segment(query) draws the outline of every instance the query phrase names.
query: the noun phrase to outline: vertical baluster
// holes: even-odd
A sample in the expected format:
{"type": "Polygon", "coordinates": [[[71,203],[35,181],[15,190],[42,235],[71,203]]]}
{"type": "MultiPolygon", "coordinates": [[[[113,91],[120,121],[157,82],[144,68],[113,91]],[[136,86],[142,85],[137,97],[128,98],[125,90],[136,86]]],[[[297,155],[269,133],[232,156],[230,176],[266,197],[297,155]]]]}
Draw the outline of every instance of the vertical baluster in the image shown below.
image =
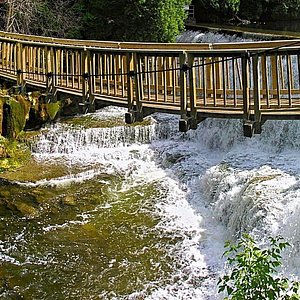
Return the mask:
{"type": "Polygon", "coordinates": [[[158,58],[159,57],[155,56],[154,61],[154,77],[155,93],[155,101],[158,101],[158,95],[159,91],[158,86],[159,82],[158,71],[158,58]]]}
{"type": "Polygon", "coordinates": [[[185,54],[180,54],[180,95],[181,103],[180,102],[181,111],[180,109],[181,119],[186,119],[187,115],[187,105],[188,107],[187,100],[187,74],[183,67],[185,65],[186,61],[186,59],[185,54]]]}
{"type": "Polygon", "coordinates": [[[176,76],[176,57],[172,57],[172,69],[173,67],[172,74],[172,87],[173,103],[177,102],[176,101],[176,83],[177,85],[176,76]]]}
{"type": "MultiPolygon", "coordinates": [[[[134,99],[134,95],[133,84],[134,78],[130,75],[133,70],[134,66],[133,65],[133,55],[132,53],[128,53],[126,54],[127,68],[127,74],[128,72],[127,79],[127,94],[128,110],[129,112],[133,110],[134,99]]],[[[128,122],[126,123],[130,123],[132,122],[128,122]]]]}
{"type": "Polygon", "coordinates": [[[97,66],[96,61],[97,53],[91,53],[91,71],[90,69],[91,75],[90,73],[91,79],[91,83],[93,88],[92,89],[94,92],[95,94],[97,91],[97,81],[96,81],[98,70],[97,71],[97,66]]]}
{"type": "Polygon", "coordinates": [[[206,86],[207,92],[206,96],[209,96],[206,98],[210,98],[211,100],[212,94],[212,83],[213,79],[212,72],[212,59],[211,57],[207,57],[205,61],[206,67],[205,66],[206,72],[206,86]]]}
{"type": "Polygon", "coordinates": [[[223,56],[222,59],[222,80],[223,96],[223,103],[225,107],[227,104],[226,86],[226,84],[227,76],[225,66],[225,60],[223,56]]]}
{"type": "Polygon", "coordinates": [[[69,84],[69,78],[70,80],[69,76],[70,66],[69,55],[69,51],[67,48],[65,52],[66,69],[66,87],[67,87],[71,86],[69,84]]]}
{"type": "Polygon", "coordinates": [[[22,56],[23,50],[22,45],[21,43],[17,43],[16,46],[16,61],[17,79],[17,85],[19,86],[23,86],[24,84],[23,64],[23,60],[22,56]]]}
{"type": "Polygon", "coordinates": [[[292,107],[292,103],[291,90],[291,80],[292,82],[291,77],[292,73],[291,68],[291,62],[290,55],[287,54],[286,56],[287,68],[287,81],[288,93],[288,97],[289,107],[292,107]]]}
{"type": "Polygon", "coordinates": [[[203,105],[206,106],[207,104],[207,99],[206,82],[206,73],[207,75],[206,66],[206,58],[204,57],[202,57],[202,78],[203,94],[203,105]]]}
{"type": "Polygon", "coordinates": [[[245,54],[242,58],[242,77],[243,97],[243,116],[244,122],[249,120],[250,118],[250,107],[249,82],[249,59],[247,53],[245,53],[245,54]]]}
{"type": "Polygon", "coordinates": [[[235,58],[233,57],[231,61],[232,61],[232,73],[233,87],[233,91],[234,103],[234,107],[238,106],[237,105],[236,84],[236,67],[235,58]]]}
{"type": "Polygon", "coordinates": [[[217,98],[216,87],[216,58],[214,57],[212,57],[212,80],[213,96],[213,104],[216,108],[217,104],[216,99],[217,98]]]}
{"type": "Polygon", "coordinates": [[[33,62],[33,80],[36,80],[37,76],[37,47],[33,46],[32,49],[33,47],[33,54],[32,58],[33,62]]]}
{"type": "Polygon", "coordinates": [[[266,92],[262,94],[265,95],[266,99],[266,103],[268,108],[270,108],[270,104],[269,87],[268,73],[268,69],[267,58],[265,54],[261,57],[262,73],[262,90],[263,90],[266,92]]]}
{"type": "MultiPolygon", "coordinates": [[[[253,81],[254,85],[253,89],[254,103],[254,115],[255,127],[259,126],[260,127],[261,119],[261,103],[260,84],[261,78],[259,68],[259,56],[257,55],[256,54],[253,58],[253,81]]],[[[260,132],[260,128],[259,129],[260,132]]]]}
{"type": "Polygon", "coordinates": [[[122,97],[125,97],[125,80],[124,80],[126,75],[125,74],[125,68],[126,56],[125,57],[122,53],[121,60],[121,83],[122,93],[122,97]]]}
{"type": "Polygon", "coordinates": [[[112,55],[113,68],[113,72],[114,76],[113,74],[114,88],[114,95],[117,95],[117,74],[116,76],[117,72],[117,67],[116,60],[119,56],[120,55],[115,56],[117,55],[112,55]]]}
{"type": "Polygon", "coordinates": [[[189,72],[189,82],[190,96],[189,94],[190,104],[189,102],[190,110],[191,124],[190,124],[192,129],[196,129],[197,127],[197,117],[196,98],[196,70],[194,66],[194,61],[195,59],[193,54],[189,54],[188,58],[189,72]]]}
{"type": "Polygon", "coordinates": [[[276,64],[275,72],[276,70],[276,82],[277,98],[277,104],[279,108],[281,107],[281,103],[280,98],[281,98],[280,91],[281,86],[280,83],[280,73],[279,73],[280,71],[278,65],[280,63],[278,59],[278,55],[276,52],[275,56],[276,64]]]}
{"type": "Polygon", "coordinates": [[[103,90],[104,86],[103,81],[104,80],[103,73],[103,54],[99,54],[99,66],[98,64],[99,72],[100,88],[100,93],[103,94],[103,90]]]}
{"type": "Polygon", "coordinates": [[[163,76],[163,91],[164,95],[163,96],[164,98],[164,102],[168,101],[167,100],[167,79],[166,62],[166,57],[162,57],[163,61],[162,64],[163,72],[162,70],[163,76]]]}
{"type": "Polygon", "coordinates": [[[145,69],[146,75],[145,73],[146,78],[147,90],[147,100],[150,101],[151,93],[151,76],[150,72],[151,68],[150,66],[151,58],[148,57],[150,56],[146,56],[145,59],[145,69]]]}

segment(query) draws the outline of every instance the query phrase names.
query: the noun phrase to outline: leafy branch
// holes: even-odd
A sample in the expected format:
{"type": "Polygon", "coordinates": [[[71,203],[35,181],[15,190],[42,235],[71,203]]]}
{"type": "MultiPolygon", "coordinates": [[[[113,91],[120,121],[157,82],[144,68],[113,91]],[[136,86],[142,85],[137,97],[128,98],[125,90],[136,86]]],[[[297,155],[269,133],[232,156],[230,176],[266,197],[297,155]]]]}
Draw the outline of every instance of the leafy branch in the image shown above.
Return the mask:
{"type": "Polygon", "coordinates": [[[281,252],[291,244],[284,241],[282,237],[269,237],[269,247],[261,249],[250,235],[244,234],[237,244],[226,242],[225,245],[226,250],[223,255],[227,258],[227,264],[231,267],[228,273],[220,278],[218,282],[219,293],[226,292],[228,296],[224,299],[241,300],[289,300],[293,300],[300,299],[300,283],[296,281],[292,281],[287,278],[278,276],[277,273],[278,268],[282,265],[281,260],[282,259],[281,252]]]}

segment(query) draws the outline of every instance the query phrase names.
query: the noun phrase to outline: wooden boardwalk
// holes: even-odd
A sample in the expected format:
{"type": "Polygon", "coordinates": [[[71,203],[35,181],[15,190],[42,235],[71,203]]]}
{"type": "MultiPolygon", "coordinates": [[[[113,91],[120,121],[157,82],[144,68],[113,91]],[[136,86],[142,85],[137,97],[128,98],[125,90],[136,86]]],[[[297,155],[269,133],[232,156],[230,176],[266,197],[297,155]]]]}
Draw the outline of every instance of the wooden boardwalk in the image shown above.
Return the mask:
{"type": "Polygon", "coordinates": [[[253,133],[260,133],[262,124],[269,119],[300,119],[300,40],[288,40],[261,42],[201,44],[172,44],[105,42],[59,39],[0,32],[0,76],[5,79],[13,80],[21,87],[26,85],[44,90],[47,95],[47,101],[56,101],[61,93],[79,96],[84,112],[93,110],[96,104],[123,106],[128,108],[125,118],[128,123],[137,121],[154,112],[172,113],[180,115],[179,127],[181,131],[197,128],[197,124],[206,118],[238,118],[244,120],[244,134],[251,137],[253,133]]]}

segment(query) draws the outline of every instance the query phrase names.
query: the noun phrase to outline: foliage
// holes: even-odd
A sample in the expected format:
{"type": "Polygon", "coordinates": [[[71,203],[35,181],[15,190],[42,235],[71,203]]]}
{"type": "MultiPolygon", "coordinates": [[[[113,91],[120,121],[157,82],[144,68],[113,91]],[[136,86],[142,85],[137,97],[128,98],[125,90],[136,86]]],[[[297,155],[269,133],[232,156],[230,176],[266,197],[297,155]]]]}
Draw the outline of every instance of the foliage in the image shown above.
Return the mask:
{"type": "Polygon", "coordinates": [[[300,2],[297,0],[193,0],[192,2],[195,6],[196,10],[196,14],[198,21],[205,21],[209,22],[214,21],[232,21],[234,18],[238,23],[242,20],[257,21],[263,21],[299,19],[300,17],[300,2]]]}
{"type": "Polygon", "coordinates": [[[211,1],[211,4],[220,14],[227,15],[233,14],[238,12],[240,3],[240,0],[217,0],[219,1],[213,0],[215,1],[211,1]]]}
{"type": "Polygon", "coordinates": [[[241,0],[195,0],[191,2],[195,5],[195,12],[197,20],[209,22],[213,21],[217,22],[226,21],[233,19],[238,14],[241,0]]]}
{"type": "Polygon", "coordinates": [[[271,2],[272,6],[271,15],[272,19],[284,19],[288,20],[293,19],[298,19],[300,16],[300,2],[297,0],[289,0],[281,1],[277,0],[272,0],[271,2]]]}
{"type": "Polygon", "coordinates": [[[184,28],[184,23],[186,16],[184,9],[184,5],[190,1],[184,0],[138,0],[134,1],[130,0],[100,0],[96,1],[87,1],[81,2],[85,9],[83,20],[84,29],[82,33],[84,38],[104,40],[135,41],[144,41],[165,42],[174,41],[176,37],[184,28]]]}
{"type": "Polygon", "coordinates": [[[280,237],[269,238],[270,245],[267,248],[261,249],[250,235],[244,234],[240,241],[236,245],[228,241],[225,245],[226,250],[223,255],[227,257],[227,261],[231,268],[228,274],[220,278],[218,282],[219,292],[226,291],[229,296],[224,299],[241,300],[273,300],[288,299],[292,300],[300,299],[300,283],[295,281],[290,281],[286,278],[277,276],[275,271],[282,265],[281,260],[281,253],[286,247],[291,246],[280,237]]]}
{"type": "Polygon", "coordinates": [[[81,17],[81,7],[74,4],[72,0],[49,0],[45,1],[41,1],[38,8],[37,17],[39,22],[32,24],[31,30],[33,34],[46,36],[59,37],[77,37],[80,31],[81,17]]]}
{"type": "Polygon", "coordinates": [[[76,0],[5,0],[3,5],[0,4],[0,24],[3,30],[10,32],[15,32],[28,34],[43,35],[57,37],[68,37],[73,36],[74,38],[78,34],[80,26],[81,9],[76,0]]]}

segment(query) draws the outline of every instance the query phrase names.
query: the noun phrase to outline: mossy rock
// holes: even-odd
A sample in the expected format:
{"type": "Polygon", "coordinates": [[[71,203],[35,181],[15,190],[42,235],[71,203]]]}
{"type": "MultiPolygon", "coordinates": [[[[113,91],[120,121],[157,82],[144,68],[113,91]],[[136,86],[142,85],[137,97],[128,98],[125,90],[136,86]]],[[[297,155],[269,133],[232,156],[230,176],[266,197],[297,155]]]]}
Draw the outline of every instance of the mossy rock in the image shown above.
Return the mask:
{"type": "Polygon", "coordinates": [[[30,159],[31,155],[30,149],[24,144],[16,142],[17,141],[11,141],[5,138],[0,136],[0,173],[4,171],[14,170],[15,169],[20,167],[21,166],[30,159]]]}
{"type": "Polygon", "coordinates": [[[31,219],[39,216],[40,215],[39,210],[32,205],[28,204],[29,203],[19,202],[15,202],[14,205],[18,212],[22,214],[21,215],[27,218],[29,218],[31,219]]]}
{"type": "Polygon", "coordinates": [[[0,177],[0,201],[1,207],[14,214],[20,215],[27,218],[34,218],[39,216],[40,214],[39,208],[39,204],[34,194],[31,193],[30,190],[25,187],[20,187],[16,182],[7,180],[0,177]]]}
{"type": "Polygon", "coordinates": [[[70,118],[66,118],[60,121],[64,123],[71,125],[75,127],[92,128],[111,128],[121,126],[131,127],[138,126],[147,126],[152,124],[152,122],[150,118],[146,118],[141,122],[136,122],[132,124],[126,124],[124,118],[121,116],[113,117],[102,119],[89,114],[87,115],[81,115],[70,118]]]}
{"type": "Polygon", "coordinates": [[[57,102],[49,103],[45,104],[45,108],[47,112],[48,116],[50,120],[54,120],[58,114],[61,108],[61,104],[58,100],[57,102]]]}
{"type": "Polygon", "coordinates": [[[62,199],[62,203],[65,205],[71,206],[75,206],[76,204],[76,198],[72,195],[68,195],[66,196],[62,199]]]}
{"type": "Polygon", "coordinates": [[[7,100],[5,102],[3,106],[4,110],[4,126],[3,131],[4,135],[8,137],[13,139],[17,138],[19,134],[24,128],[27,120],[28,120],[31,103],[24,96],[19,95],[15,97],[11,97],[7,100]]]}
{"type": "Polygon", "coordinates": [[[3,131],[2,127],[3,121],[3,110],[4,104],[6,100],[4,96],[0,95],[0,135],[2,135],[3,131]]]}

